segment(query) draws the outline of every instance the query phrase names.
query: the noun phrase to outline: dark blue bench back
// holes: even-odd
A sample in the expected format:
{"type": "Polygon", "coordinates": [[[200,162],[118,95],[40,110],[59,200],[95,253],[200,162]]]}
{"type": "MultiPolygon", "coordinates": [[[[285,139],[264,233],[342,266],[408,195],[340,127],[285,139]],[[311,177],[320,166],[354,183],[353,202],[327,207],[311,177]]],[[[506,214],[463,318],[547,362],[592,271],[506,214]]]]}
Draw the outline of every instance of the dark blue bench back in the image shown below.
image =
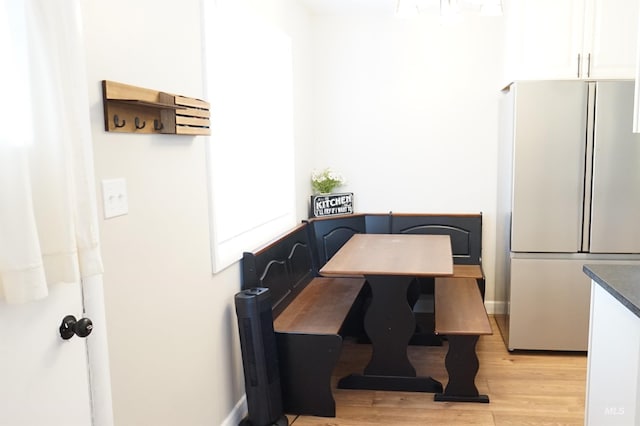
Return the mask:
{"type": "Polygon", "coordinates": [[[242,263],[242,290],[257,287],[269,287],[274,316],[275,318],[289,303],[313,278],[313,268],[311,247],[309,243],[308,223],[303,223],[295,228],[290,232],[254,252],[244,252],[242,263]]]}
{"type": "Polygon", "coordinates": [[[390,213],[388,214],[361,214],[310,219],[312,248],[315,262],[314,267],[316,273],[354,233],[383,233],[432,234],[449,235],[451,239],[454,264],[480,264],[481,259],[482,225],[482,214],[416,214],[390,213]]]}
{"type": "Polygon", "coordinates": [[[309,221],[311,228],[311,238],[313,247],[314,257],[316,261],[314,268],[316,271],[327,262],[353,234],[366,232],[366,225],[365,216],[361,214],[354,214],[356,215],[340,216],[315,219],[309,221]]]}
{"type": "Polygon", "coordinates": [[[276,240],[253,252],[244,252],[242,264],[242,289],[257,287],[266,287],[270,289],[270,295],[275,318],[299,292],[317,275],[319,270],[340,248],[354,233],[375,233],[442,234],[451,236],[453,257],[456,264],[481,264],[482,214],[404,214],[390,213],[388,214],[361,214],[309,219],[276,240]]]}
{"type": "Polygon", "coordinates": [[[428,234],[449,235],[451,239],[453,258],[455,264],[481,264],[482,214],[457,214],[453,215],[425,214],[397,214],[393,213],[391,219],[391,232],[395,234],[428,234]]]}

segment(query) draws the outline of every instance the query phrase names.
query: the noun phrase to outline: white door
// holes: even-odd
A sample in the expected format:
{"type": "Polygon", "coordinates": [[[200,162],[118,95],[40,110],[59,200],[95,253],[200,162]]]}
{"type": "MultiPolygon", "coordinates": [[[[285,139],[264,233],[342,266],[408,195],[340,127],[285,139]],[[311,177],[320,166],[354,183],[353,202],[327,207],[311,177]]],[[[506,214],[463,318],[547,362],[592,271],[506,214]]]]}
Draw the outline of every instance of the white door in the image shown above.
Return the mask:
{"type": "Polygon", "coordinates": [[[101,278],[102,268],[97,231],[89,106],[85,71],[84,42],[80,17],[80,0],[0,0],[0,56],[10,65],[0,68],[3,95],[16,93],[13,110],[6,110],[0,128],[0,169],[3,173],[0,177],[0,264],[2,276],[0,303],[0,426],[108,426],[95,415],[97,406],[110,408],[110,395],[106,384],[95,392],[97,383],[108,383],[100,376],[107,373],[101,278]],[[79,277],[84,277],[85,301],[90,315],[100,312],[102,318],[92,318],[99,326],[85,339],[74,336],[68,340],[61,339],[59,328],[64,317],[70,315],[80,318],[83,312],[83,299],[79,277]],[[89,375],[87,361],[90,353],[92,368],[96,359],[95,354],[105,353],[102,364],[89,375]],[[41,300],[12,305],[6,304],[5,299],[19,302],[36,299],[45,293],[45,278],[49,295],[41,300]],[[17,127],[9,125],[17,120],[25,124],[17,127]]]}
{"type": "Polygon", "coordinates": [[[0,300],[0,426],[91,426],[92,422],[86,339],[75,336],[68,340],[60,338],[59,327],[63,318],[70,314],[79,319],[82,315],[82,296],[79,283],[49,285],[49,297],[39,301],[15,305],[8,305],[0,300]]]}

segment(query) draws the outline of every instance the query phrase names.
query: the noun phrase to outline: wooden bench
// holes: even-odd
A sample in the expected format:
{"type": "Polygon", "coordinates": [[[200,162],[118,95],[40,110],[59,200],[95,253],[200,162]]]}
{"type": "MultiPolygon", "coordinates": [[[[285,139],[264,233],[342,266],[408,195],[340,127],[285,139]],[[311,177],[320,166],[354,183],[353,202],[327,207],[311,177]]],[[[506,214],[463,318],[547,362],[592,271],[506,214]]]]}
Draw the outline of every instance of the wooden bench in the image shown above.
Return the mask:
{"type": "Polygon", "coordinates": [[[243,289],[255,287],[265,287],[270,289],[282,392],[283,407],[286,413],[335,417],[335,403],[331,390],[331,375],[338,360],[342,345],[342,329],[364,284],[364,278],[328,278],[315,276],[313,272],[311,248],[309,242],[308,224],[304,223],[264,247],[252,252],[245,252],[243,256],[243,289]]]}
{"type": "MultiPolygon", "coordinates": [[[[266,287],[270,289],[279,362],[284,408],[287,413],[323,416],[335,416],[335,406],[330,385],[331,374],[339,356],[343,335],[360,336],[368,288],[362,278],[324,278],[318,276],[318,271],[354,233],[410,233],[445,234],[451,237],[454,260],[454,277],[475,279],[480,294],[484,294],[484,278],[481,265],[481,214],[389,214],[360,214],[310,219],[274,241],[255,251],[244,253],[242,265],[242,288],[266,287]]],[[[408,296],[418,320],[425,315],[420,309],[426,304],[429,311],[426,315],[430,320],[426,334],[434,335],[433,281],[421,284],[414,286],[423,292],[413,300],[408,296]]],[[[452,353],[458,353],[456,342],[452,353]]]]}
{"type": "MultiPolygon", "coordinates": [[[[310,219],[312,249],[314,256],[314,271],[318,271],[349,238],[356,233],[432,234],[449,235],[451,239],[454,265],[454,277],[475,279],[484,300],[485,279],[482,267],[482,213],[460,213],[440,214],[416,213],[397,213],[391,212],[382,214],[359,214],[310,219]]],[[[414,345],[442,345],[442,339],[434,335],[434,278],[418,278],[409,290],[408,301],[413,309],[418,327],[410,343],[414,345]]],[[[366,341],[362,321],[366,307],[366,300],[358,300],[359,312],[348,326],[347,334],[359,337],[361,341],[366,341]]]]}
{"type": "Polygon", "coordinates": [[[435,279],[435,334],[447,335],[448,347],[445,363],[449,378],[448,383],[443,393],[437,393],[433,398],[438,401],[479,402],[489,403],[489,397],[478,393],[475,383],[475,378],[480,365],[475,349],[479,336],[492,334],[492,330],[476,280],[472,277],[459,278],[439,277],[435,279]]]}

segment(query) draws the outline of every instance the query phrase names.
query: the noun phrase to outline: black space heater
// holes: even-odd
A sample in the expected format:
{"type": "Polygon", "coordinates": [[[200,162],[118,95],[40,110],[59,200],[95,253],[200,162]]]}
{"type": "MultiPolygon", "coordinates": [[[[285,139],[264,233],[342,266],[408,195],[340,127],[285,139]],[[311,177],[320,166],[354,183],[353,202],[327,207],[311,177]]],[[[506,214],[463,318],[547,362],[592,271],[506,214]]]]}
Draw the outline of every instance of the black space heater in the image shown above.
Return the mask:
{"type": "Polygon", "coordinates": [[[283,410],[282,397],[276,345],[270,296],[268,288],[251,288],[235,294],[235,304],[238,323],[242,355],[248,411],[248,416],[240,422],[240,426],[288,426],[288,421],[283,410]]]}

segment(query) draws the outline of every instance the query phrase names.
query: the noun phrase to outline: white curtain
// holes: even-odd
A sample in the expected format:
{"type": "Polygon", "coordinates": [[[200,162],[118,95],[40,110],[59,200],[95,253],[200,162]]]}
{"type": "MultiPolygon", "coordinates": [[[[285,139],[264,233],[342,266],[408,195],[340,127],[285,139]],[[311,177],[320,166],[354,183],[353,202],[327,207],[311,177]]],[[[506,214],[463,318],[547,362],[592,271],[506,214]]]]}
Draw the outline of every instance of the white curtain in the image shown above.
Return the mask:
{"type": "Polygon", "coordinates": [[[2,62],[0,69],[0,139],[0,297],[10,303],[22,303],[47,297],[47,283],[62,282],[76,282],[83,278],[102,274],[102,266],[99,245],[89,110],[89,101],[80,12],[78,0],[0,0],[0,55],[2,62]]]}

